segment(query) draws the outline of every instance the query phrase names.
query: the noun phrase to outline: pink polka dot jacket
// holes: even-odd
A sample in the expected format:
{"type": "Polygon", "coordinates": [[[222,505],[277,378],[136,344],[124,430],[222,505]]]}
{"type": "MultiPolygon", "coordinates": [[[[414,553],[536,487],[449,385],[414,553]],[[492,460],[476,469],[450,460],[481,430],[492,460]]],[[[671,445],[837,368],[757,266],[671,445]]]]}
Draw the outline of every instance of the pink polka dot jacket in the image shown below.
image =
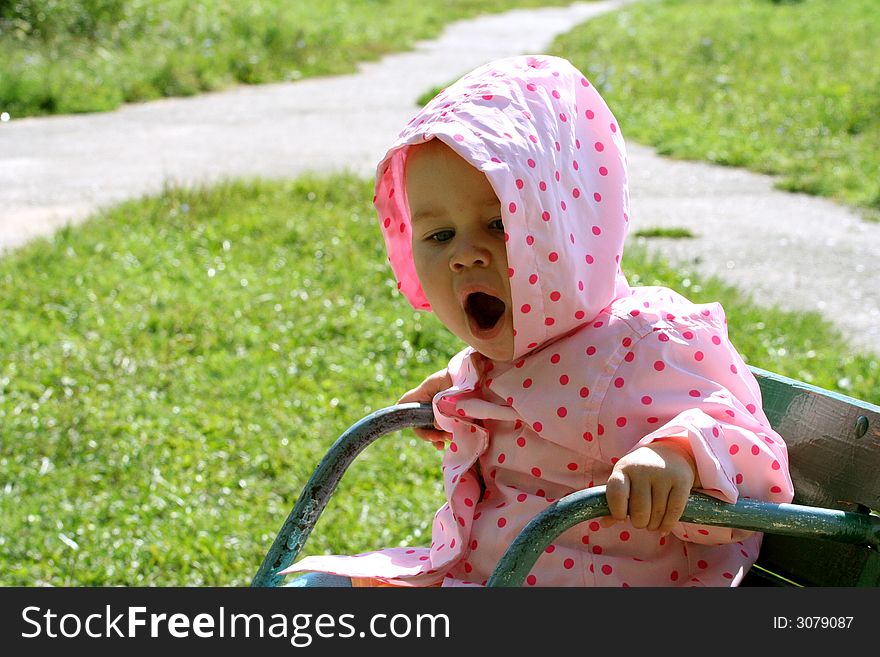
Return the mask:
{"type": "MultiPolygon", "coordinates": [[[[530,519],[555,500],[577,490],[605,483],[615,462],[633,449],[672,434],[687,434],[704,492],[731,503],[742,497],[782,503],[793,499],[785,445],[763,414],[758,384],[729,340],[722,308],[717,303],[698,305],[663,287],[630,287],[619,267],[629,219],[625,145],[615,118],[592,84],[566,60],[543,55],[502,59],[475,70],[438,95],[412,119],[378,166],[375,204],[398,288],[416,308],[430,310],[413,265],[409,211],[403,177],[408,145],[438,138],[486,175],[502,204],[513,309],[515,359],[494,363],[468,347],[448,364],[454,386],[434,397],[434,411],[440,425],[453,435],[442,464],[446,502],[434,516],[431,547],[391,548],[358,555],[306,557],[285,572],[323,571],[405,585],[484,585],[507,546],[530,519]]],[[[761,534],[681,523],[667,537],[623,523],[604,528],[594,521],[570,528],[548,547],[525,581],[528,586],[736,586],[758,555],[761,534]]]]}

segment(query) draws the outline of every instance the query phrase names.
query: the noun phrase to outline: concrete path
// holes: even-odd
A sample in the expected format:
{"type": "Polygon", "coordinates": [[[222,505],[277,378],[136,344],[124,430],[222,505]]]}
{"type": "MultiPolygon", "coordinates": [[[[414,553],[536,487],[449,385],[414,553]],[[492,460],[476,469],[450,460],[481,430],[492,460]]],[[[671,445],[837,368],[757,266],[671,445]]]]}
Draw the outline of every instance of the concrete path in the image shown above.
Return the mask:
{"type": "MultiPolygon", "coordinates": [[[[14,120],[0,124],[0,250],[12,248],[67,223],[80,221],[99,208],[139,195],[159,192],[166,183],[187,184],[240,176],[291,177],[312,170],[348,169],[369,176],[385,149],[416,109],[415,99],[432,86],[445,84],[484,62],[504,56],[543,51],[555,36],[594,16],[620,7],[630,0],[609,0],[536,10],[518,10],[451,24],[437,40],[419,44],[416,49],[360,66],[357,74],[235,89],[186,99],[170,99],[127,106],[109,113],[14,120]]],[[[688,227],[699,236],[691,240],[649,240],[649,248],[658,249],[672,262],[689,264],[702,274],[712,274],[751,292],[758,303],[793,309],[814,309],[827,313],[859,349],[880,353],[880,225],[863,222],[854,212],[824,200],[772,190],[771,178],[738,170],[659,158],[651,149],[629,143],[634,229],[656,226],[688,227]]]]}
{"type": "Polygon", "coordinates": [[[773,178],[739,169],[662,158],[645,146],[628,143],[628,153],[634,230],[658,226],[689,228],[697,237],[693,239],[639,239],[673,263],[687,266],[703,275],[714,275],[750,294],[757,304],[793,310],[815,310],[827,315],[853,344],[854,350],[880,355],[880,224],[863,220],[856,212],[825,199],[773,189],[773,178]]]}

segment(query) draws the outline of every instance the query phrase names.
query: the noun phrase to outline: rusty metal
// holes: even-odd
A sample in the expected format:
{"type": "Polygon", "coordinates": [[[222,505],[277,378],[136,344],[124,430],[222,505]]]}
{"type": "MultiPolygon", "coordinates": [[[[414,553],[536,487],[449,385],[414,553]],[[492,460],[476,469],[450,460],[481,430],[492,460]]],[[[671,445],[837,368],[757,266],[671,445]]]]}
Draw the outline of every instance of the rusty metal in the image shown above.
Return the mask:
{"type": "MultiPolygon", "coordinates": [[[[774,427],[783,435],[790,450],[792,478],[796,481],[796,501],[806,504],[774,504],[743,499],[733,506],[702,494],[692,494],[681,520],[688,522],[767,532],[762,554],[775,554],[771,540],[793,540],[785,537],[824,538],[843,549],[846,544],[869,547],[858,554],[852,569],[861,573],[860,585],[877,585],[880,581],[878,550],[880,546],[880,518],[874,513],[858,512],[877,508],[880,470],[877,465],[880,442],[880,407],[752,367],[762,389],[765,410],[774,427]],[[848,510],[836,510],[829,506],[842,506],[848,510]]],[[[432,410],[429,404],[405,404],[381,409],[357,422],[337,439],[308,481],[252,582],[253,587],[277,587],[284,578],[278,574],[295,560],[347,468],[362,450],[383,435],[409,427],[432,426],[432,410]]],[[[590,519],[608,514],[603,485],[564,496],[530,521],[505,552],[488,582],[488,586],[518,586],[523,582],[531,567],[550,542],[566,529],[590,519]]],[[[813,565],[815,558],[809,545],[799,543],[795,549],[785,549],[785,562],[807,559],[813,565]]],[[[824,559],[813,568],[829,570],[838,567],[824,559]]]]}
{"type": "MultiPolygon", "coordinates": [[[[864,514],[790,504],[776,504],[743,499],[732,505],[700,493],[693,493],[681,518],[683,522],[729,527],[787,535],[826,539],[876,548],[880,546],[880,517],[864,514]]],[[[518,535],[501,558],[487,583],[489,587],[520,587],[537,559],[551,542],[564,531],[580,523],[609,514],[604,485],[569,494],[555,502],[529,522],[518,535]]]]}
{"type": "Polygon", "coordinates": [[[275,587],[285,578],[277,572],[286,568],[295,560],[336,488],[342,476],[353,461],[365,448],[383,435],[411,427],[432,426],[433,414],[431,405],[412,403],[383,408],[365,417],[353,425],[335,441],[308,481],[251,583],[251,587],[275,587]]]}

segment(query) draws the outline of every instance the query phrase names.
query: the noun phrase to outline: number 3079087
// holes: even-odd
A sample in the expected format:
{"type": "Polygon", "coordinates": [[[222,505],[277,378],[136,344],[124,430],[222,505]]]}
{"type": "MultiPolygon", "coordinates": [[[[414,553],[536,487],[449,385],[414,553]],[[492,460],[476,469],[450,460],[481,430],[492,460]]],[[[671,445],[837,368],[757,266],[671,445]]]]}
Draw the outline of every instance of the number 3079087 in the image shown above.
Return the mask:
{"type": "Polygon", "coordinates": [[[853,616],[799,616],[795,617],[775,616],[773,619],[773,629],[850,629],[854,618],[853,616]]]}

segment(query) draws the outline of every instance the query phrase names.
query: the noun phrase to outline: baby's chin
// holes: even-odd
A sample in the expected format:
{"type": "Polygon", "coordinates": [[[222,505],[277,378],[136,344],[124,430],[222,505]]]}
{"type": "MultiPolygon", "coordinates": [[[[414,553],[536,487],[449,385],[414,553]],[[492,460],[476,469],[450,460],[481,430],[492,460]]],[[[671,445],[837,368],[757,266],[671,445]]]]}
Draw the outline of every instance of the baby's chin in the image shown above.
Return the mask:
{"type": "Polygon", "coordinates": [[[476,351],[485,357],[493,361],[500,362],[508,362],[513,360],[514,356],[513,338],[510,335],[509,339],[502,338],[495,340],[488,344],[484,341],[470,339],[464,341],[476,351]]]}

